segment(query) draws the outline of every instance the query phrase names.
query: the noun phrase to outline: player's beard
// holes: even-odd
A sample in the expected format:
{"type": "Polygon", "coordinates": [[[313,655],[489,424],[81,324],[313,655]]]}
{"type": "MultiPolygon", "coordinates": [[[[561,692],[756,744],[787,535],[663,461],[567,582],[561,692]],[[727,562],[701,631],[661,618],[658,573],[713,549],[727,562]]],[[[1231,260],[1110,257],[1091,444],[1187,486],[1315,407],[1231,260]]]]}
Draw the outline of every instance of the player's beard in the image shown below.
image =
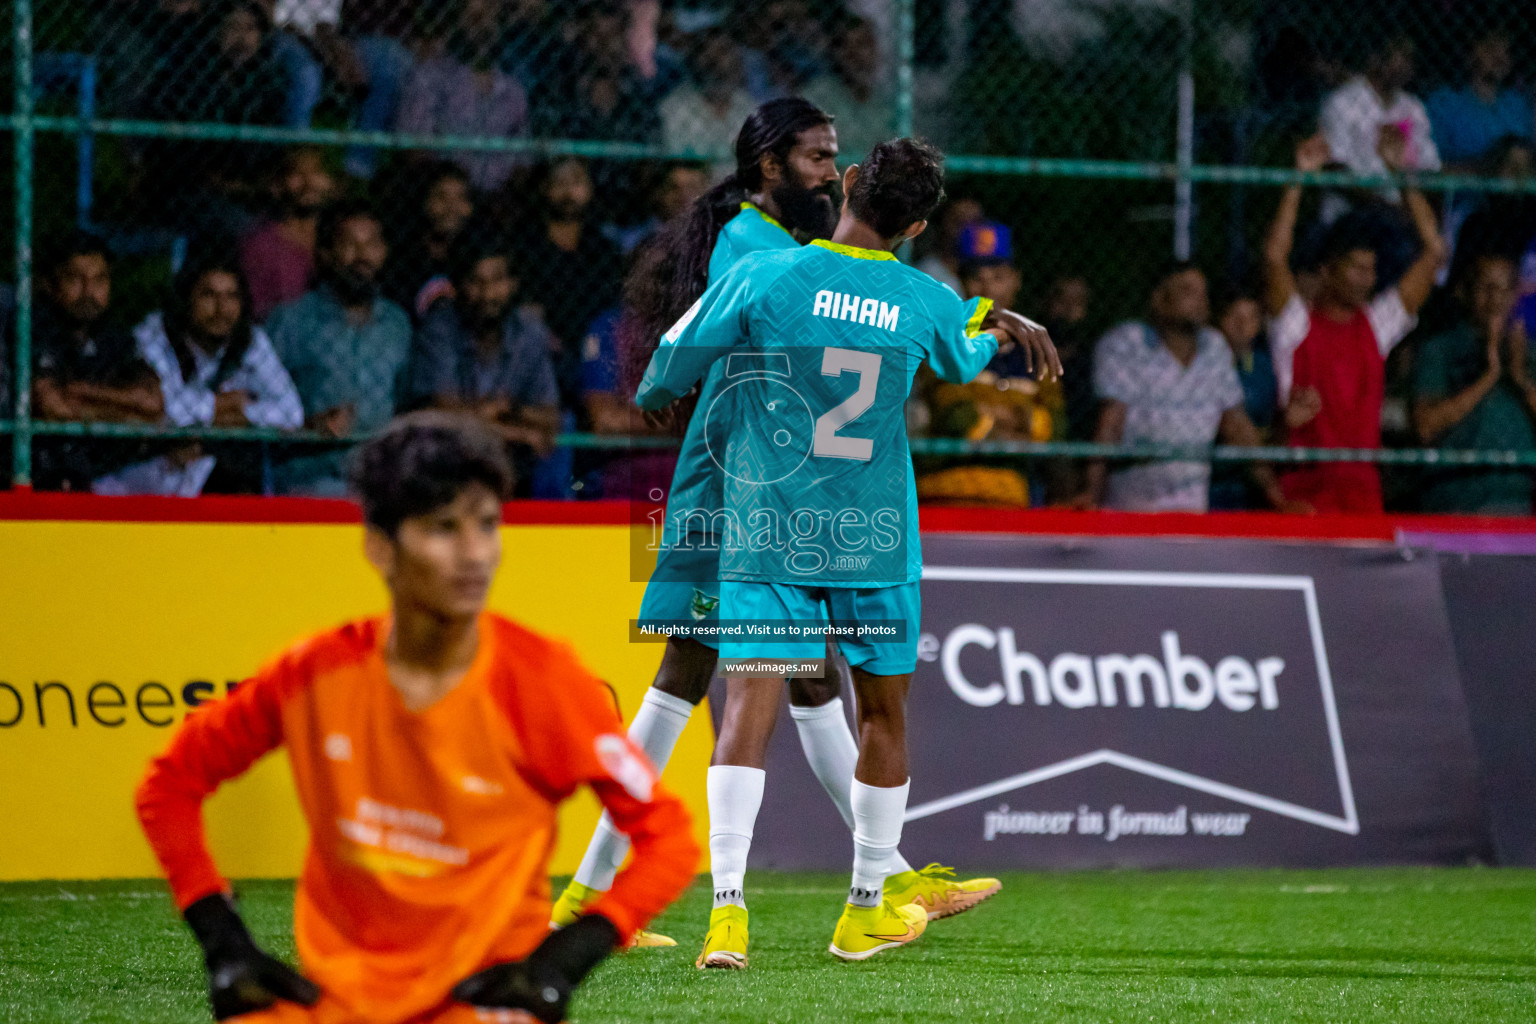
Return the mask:
{"type": "Polygon", "coordinates": [[[326,201],[325,197],[297,197],[289,196],[283,202],[283,212],[286,219],[294,220],[316,218],[324,208],[326,201]]]}
{"type": "Polygon", "coordinates": [[[343,305],[355,307],[371,304],[378,295],[380,288],[376,273],[351,267],[334,267],[327,276],[328,281],[343,305]]]}
{"type": "Polygon", "coordinates": [[[500,331],[511,303],[494,307],[483,304],[468,305],[464,310],[471,332],[477,336],[495,334],[500,331]]]}
{"type": "Polygon", "coordinates": [[[105,314],[106,310],[104,306],[92,298],[83,298],[64,307],[64,312],[68,319],[76,326],[82,329],[89,329],[105,314]]]}
{"type": "Polygon", "coordinates": [[[771,197],[784,219],[786,226],[798,234],[806,236],[807,240],[830,238],[836,225],[836,212],[840,204],[840,189],[835,181],[816,188],[806,188],[798,183],[786,180],[771,191],[771,197]]]}

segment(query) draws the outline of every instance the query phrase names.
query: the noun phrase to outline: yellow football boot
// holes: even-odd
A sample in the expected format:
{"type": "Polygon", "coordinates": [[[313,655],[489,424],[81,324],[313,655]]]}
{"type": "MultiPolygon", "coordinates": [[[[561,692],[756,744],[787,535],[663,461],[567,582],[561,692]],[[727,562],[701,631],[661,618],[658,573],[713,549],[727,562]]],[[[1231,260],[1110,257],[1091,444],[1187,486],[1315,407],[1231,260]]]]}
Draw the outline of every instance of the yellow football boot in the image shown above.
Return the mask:
{"type": "Polygon", "coordinates": [[[602,893],[573,880],[567,885],[553,905],[549,929],[556,930],[568,926],[578,918],[588,904],[594,902],[602,893]]]}
{"type": "MultiPolygon", "coordinates": [[[[590,904],[594,903],[604,893],[572,880],[553,905],[550,923],[551,930],[556,930],[574,922],[590,904]]],[[[664,935],[639,929],[632,937],[626,948],[653,948],[677,946],[676,941],[664,935]]]]}
{"type": "Polygon", "coordinates": [[[887,877],[883,884],[883,891],[886,898],[896,906],[915,904],[925,910],[929,920],[955,915],[973,907],[999,892],[1002,884],[995,878],[957,879],[953,868],[933,863],[919,870],[911,870],[887,877]]]}
{"type": "Polygon", "coordinates": [[[844,960],[863,960],[883,951],[911,942],[922,934],[927,924],[927,915],[922,907],[910,905],[896,907],[888,897],[875,907],[862,907],[846,903],[828,950],[844,960]]]}
{"type": "Polygon", "coordinates": [[[703,949],[696,961],[696,968],[744,969],[747,965],[748,931],[748,914],[746,908],[731,904],[712,909],[710,920],[710,926],[703,949]]]}

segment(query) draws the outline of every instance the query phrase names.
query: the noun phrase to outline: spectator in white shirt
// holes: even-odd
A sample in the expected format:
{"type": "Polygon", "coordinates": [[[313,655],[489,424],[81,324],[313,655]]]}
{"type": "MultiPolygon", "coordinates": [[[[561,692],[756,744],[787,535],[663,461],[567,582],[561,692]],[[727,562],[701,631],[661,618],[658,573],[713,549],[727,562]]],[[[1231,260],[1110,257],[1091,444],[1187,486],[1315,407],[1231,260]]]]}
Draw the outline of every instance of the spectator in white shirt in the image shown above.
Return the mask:
{"type": "MultiPolygon", "coordinates": [[[[303,408],[297,391],[264,330],[252,323],[249,290],[234,254],[210,253],[193,258],[178,274],[168,310],[149,314],[134,331],[137,352],[159,376],[167,422],[173,426],[259,427],[295,430],[303,424],[303,408]]],[[[235,490],[236,477],[252,488],[252,449],[212,451],[195,441],[149,462],[136,464],[99,481],[92,487],[100,493],[144,493],[194,496],[200,493],[217,467],[235,490]]]]}
{"type": "MultiPolygon", "coordinates": [[[[1261,438],[1245,410],[1244,396],[1231,351],[1220,333],[1207,326],[1210,310],[1206,280],[1200,269],[1189,262],[1174,262],[1162,269],[1155,280],[1146,320],[1118,324],[1099,341],[1094,354],[1093,384],[1102,404],[1093,441],[1104,443],[1162,443],[1203,446],[1219,442],[1244,446],[1258,446],[1261,438]]],[[[1067,504],[1080,508],[1102,507],[1131,511],[1207,511],[1211,470],[1209,461],[1161,460],[1125,464],[1111,473],[1103,459],[1089,464],[1086,489],[1067,504]]],[[[1249,472],[1271,506],[1280,511],[1305,512],[1304,506],[1286,501],[1271,469],[1254,463],[1249,472]]]]}
{"type": "Polygon", "coordinates": [[[312,35],[321,28],[335,29],[340,22],[343,5],[342,0],[276,0],[273,9],[273,21],[277,26],[290,29],[304,36],[312,35]]]}
{"type": "MultiPolygon", "coordinates": [[[[1319,117],[1319,129],[1326,141],[1333,161],[1358,174],[1384,175],[1394,171],[1436,172],[1443,168],[1425,105],[1405,88],[1414,76],[1414,43],[1401,35],[1387,37],[1377,42],[1366,58],[1364,74],[1352,79],[1325,98],[1319,117]],[[1398,157],[1391,166],[1381,158],[1384,149],[1391,149],[1398,157]]],[[[1347,212],[1356,211],[1375,238],[1379,286],[1389,287],[1403,275],[1418,255],[1415,224],[1402,206],[1402,193],[1395,187],[1325,192],[1320,207],[1320,223],[1329,227],[1347,212]]]]}
{"type": "MultiPolygon", "coordinates": [[[[1442,168],[1425,105],[1406,88],[1414,76],[1414,44],[1405,36],[1382,38],[1367,57],[1364,73],[1349,80],[1324,98],[1318,123],[1334,159],[1358,174],[1381,175],[1389,171],[1379,152],[1384,133],[1398,134],[1403,141],[1404,168],[1434,172],[1442,168]]],[[[1387,190],[1382,197],[1397,203],[1396,190],[1387,190]]]]}

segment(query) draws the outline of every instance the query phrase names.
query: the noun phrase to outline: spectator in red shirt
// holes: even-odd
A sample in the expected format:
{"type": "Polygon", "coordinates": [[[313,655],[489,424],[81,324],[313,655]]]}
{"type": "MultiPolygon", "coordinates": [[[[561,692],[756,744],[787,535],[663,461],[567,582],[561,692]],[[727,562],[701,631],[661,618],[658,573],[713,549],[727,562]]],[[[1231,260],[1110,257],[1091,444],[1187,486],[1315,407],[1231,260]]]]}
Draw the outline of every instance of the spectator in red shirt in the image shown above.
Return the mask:
{"type": "Polygon", "coordinates": [[[297,299],[308,290],[313,273],[316,232],[320,211],[336,192],[336,184],[319,148],[306,146],[289,150],[282,156],[270,183],[278,215],[240,241],[240,264],[249,283],[253,318],[260,323],[277,306],[297,299]]]}
{"type": "MultiPolygon", "coordinates": [[[[1404,200],[1420,240],[1420,254],[1395,286],[1377,293],[1376,255],[1369,234],[1351,217],[1342,218],[1330,230],[1323,247],[1319,291],[1310,305],[1300,297],[1289,263],[1301,192],[1299,184],[1286,188],[1265,246],[1265,303],[1280,398],[1292,446],[1380,448],[1385,358],[1416,324],[1416,316],[1431,291],[1444,252],[1434,214],[1417,188],[1404,189],[1404,200]]],[[[1281,479],[1287,498],[1308,503],[1321,511],[1380,513],[1383,505],[1378,469],[1371,463],[1317,463],[1292,471],[1281,479]]],[[[1317,135],[1301,143],[1296,152],[1296,169],[1306,172],[1320,171],[1330,159],[1327,141],[1317,135]]],[[[1394,171],[1405,168],[1403,136],[1385,133],[1379,150],[1383,161],[1394,171]]]]}

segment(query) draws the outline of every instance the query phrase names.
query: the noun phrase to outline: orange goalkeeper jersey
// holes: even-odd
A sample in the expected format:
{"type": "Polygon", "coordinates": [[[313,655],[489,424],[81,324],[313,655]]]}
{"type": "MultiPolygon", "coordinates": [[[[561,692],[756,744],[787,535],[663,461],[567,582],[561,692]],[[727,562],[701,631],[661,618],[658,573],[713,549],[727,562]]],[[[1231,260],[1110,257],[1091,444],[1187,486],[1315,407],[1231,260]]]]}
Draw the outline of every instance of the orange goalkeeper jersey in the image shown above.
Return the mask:
{"type": "Polygon", "coordinates": [[[492,962],[525,957],[547,933],[550,910],[547,867],[555,836],[557,805],[583,783],[591,786],[616,823],[633,840],[634,858],[593,910],[611,919],[625,939],[671,901],[693,877],[699,853],[684,804],[659,784],[652,766],[626,737],[608,688],[580,665],[572,650],[491,613],[481,616],[477,657],[462,681],[433,706],[409,711],[389,681],[382,650],[390,622],[385,617],[348,624],[294,646],[228,697],[195,711],[152,764],[136,795],[139,816],[180,908],[227,888],[206,847],[200,804],[218,786],[279,745],[285,746],[311,836],[295,900],[294,930],[303,969],[348,1016],[381,1024],[408,1020],[445,1005],[452,985],[492,962]]]}

